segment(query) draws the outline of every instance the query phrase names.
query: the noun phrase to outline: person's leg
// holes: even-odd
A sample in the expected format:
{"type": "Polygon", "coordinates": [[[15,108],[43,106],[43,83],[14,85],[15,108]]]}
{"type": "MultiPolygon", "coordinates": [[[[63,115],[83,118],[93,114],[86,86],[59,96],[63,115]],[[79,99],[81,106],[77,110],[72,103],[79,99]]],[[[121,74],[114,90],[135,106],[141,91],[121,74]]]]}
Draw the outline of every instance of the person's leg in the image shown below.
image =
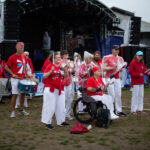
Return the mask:
{"type": "Polygon", "coordinates": [[[16,99],[16,103],[15,108],[18,108],[20,105],[20,95],[18,95],[16,99]]]}
{"type": "Polygon", "coordinates": [[[20,96],[20,110],[23,110],[24,106],[25,97],[25,93],[21,93],[20,96]]]}
{"type": "Polygon", "coordinates": [[[132,92],[131,105],[131,113],[135,113],[137,111],[138,101],[139,89],[139,85],[133,85],[132,92]]]}
{"type": "Polygon", "coordinates": [[[55,90],[56,103],[55,108],[55,113],[56,117],[57,125],[61,125],[64,121],[65,122],[66,111],[65,110],[65,95],[64,91],[61,91],[61,93],[59,96],[59,91],[57,90],[55,90]]]}
{"type": "Polygon", "coordinates": [[[28,99],[25,95],[24,106],[24,107],[28,107],[28,99]]]}
{"type": "Polygon", "coordinates": [[[67,91],[67,93],[66,106],[66,116],[68,119],[72,119],[70,115],[71,113],[71,105],[74,98],[74,88],[73,84],[69,84],[71,85],[67,86],[67,90],[66,89],[65,96],[67,91]]]}
{"type": "Polygon", "coordinates": [[[100,101],[107,106],[107,107],[110,111],[111,118],[112,120],[115,119],[120,118],[114,114],[114,106],[112,101],[112,97],[109,95],[103,94],[103,96],[95,95],[97,96],[92,96],[96,101],[100,101]]]}
{"type": "Polygon", "coordinates": [[[18,85],[19,81],[18,79],[11,78],[12,94],[12,97],[11,102],[12,112],[10,116],[11,118],[15,117],[15,111],[16,99],[19,93],[18,89],[18,85]]]}
{"type": "Polygon", "coordinates": [[[42,113],[41,122],[42,122],[46,124],[51,124],[52,122],[52,118],[54,114],[56,105],[56,98],[55,94],[50,92],[48,87],[47,86],[44,90],[43,96],[43,100],[42,113]]]}
{"type": "Polygon", "coordinates": [[[115,92],[114,88],[114,84],[115,83],[111,84],[107,87],[108,95],[110,95],[112,98],[113,104],[115,100],[115,92]]]}
{"type": "Polygon", "coordinates": [[[137,111],[141,111],[142,113],[143,109],[143,105],[144,91],[144,85],[139,85],[139,90],[138,94],[139,92],[138,98],[138,102],[137,111]]]}
{"type": "Polygon", "coordinates": [[[121,83],[120,79],[116,79],[114,83],[115,99],[115,108],[117,113],[122,112],[122,108],[121,95],[121,83]]]}

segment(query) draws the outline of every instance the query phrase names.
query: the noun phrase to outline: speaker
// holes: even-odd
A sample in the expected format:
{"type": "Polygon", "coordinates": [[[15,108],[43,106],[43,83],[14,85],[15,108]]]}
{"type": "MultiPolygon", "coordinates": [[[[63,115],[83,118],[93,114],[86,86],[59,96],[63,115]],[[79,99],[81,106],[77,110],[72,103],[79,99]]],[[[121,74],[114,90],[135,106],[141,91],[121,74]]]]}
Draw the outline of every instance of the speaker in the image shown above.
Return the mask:
{"type": "Polygon", "coordinates": [[[19,20],[20,18],[19,13],[20,15],[19,10],[19,1],[17,0],[7,0],[6,2],[5,0],[4,7],[4,39],[9,40],[19,40],[19,30],[20,20],[19,20]]]}
{"type": "Polygon", "coordinates": [[[134,44],[138,45],[140,41],[140,33],[141,21],[141,17],[132,17],[131,20],[130,35],[130,41],[129,42],[130,44],[134,44]]]}

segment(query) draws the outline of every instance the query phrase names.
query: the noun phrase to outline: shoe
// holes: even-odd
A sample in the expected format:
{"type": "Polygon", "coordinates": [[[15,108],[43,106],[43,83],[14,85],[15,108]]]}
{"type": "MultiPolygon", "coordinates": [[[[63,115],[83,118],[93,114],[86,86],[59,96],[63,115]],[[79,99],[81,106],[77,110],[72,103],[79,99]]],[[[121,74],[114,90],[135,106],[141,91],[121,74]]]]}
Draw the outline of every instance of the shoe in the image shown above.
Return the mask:
{"type": "Polygon", "coordinates": [[[69,119],[67,120],[72,121],[74,119],[70,116],[66,117],[66,119],[69,119]]]}
{"type": "Polygon", "coordinates": [[[143,114],[147,112],[141,111],[137,111],[137,112],[143,114]]]}
{"type": "Polygon", "coordinates": [[[19,111],[20,115],[23,115],[28,116],[29,115],[28,111],[27,113],[24,109],[19,111]]]}
{"type": "Polygon", "coordinates": [[[10,117],[10,118],[14,118],[15,116],[15,111],[12,111],[10,117]]]}
{"type": "Polygon", "coordinates": [[[111,119],[112,120],[117,119],[120,117],[114,114],[111,114],[110,120],[111,119]]]}
{"type": "Polygon", "coordinates": [[[17,105],[16,104],[15,109],[18,109],[20,107],[17,105]]]}
{"type": "Polygon", "coordinates": [[[60,125],[58,126],[69,126],[69,124],[65,122],[64,122],[60,125]]]}
{"type": "Polygon", "coordinates": [[[135,112],[130,112],[134,115],[137,115],[137,113],[135,112]]]}
{"type": "Polygon", "coordinates": [[[46,124],[46,128],[50,130],[53,130],[55,128],[50,124],[46,124]]]}
{"type": "Polygon", "coordinates": [[[126,114],[122,112],[117,112],[119,113],[115,113],[117,114],[115,115],[122,116],[126,117],[127,115],[126,114]]]}

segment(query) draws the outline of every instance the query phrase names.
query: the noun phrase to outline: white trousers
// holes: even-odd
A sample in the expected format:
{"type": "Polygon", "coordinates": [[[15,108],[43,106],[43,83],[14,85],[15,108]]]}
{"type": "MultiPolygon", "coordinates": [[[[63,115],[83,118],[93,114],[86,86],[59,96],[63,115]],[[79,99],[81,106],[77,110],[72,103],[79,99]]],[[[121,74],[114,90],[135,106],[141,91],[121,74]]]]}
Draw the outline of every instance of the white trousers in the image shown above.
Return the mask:
{"type": "Polygon", "coordinates": [[[110,95],[103,94],[103,96],[96,95],[92,96],[96,101],[100,101],[107,106],[107,107],[110,111],[111,117],[115,115],[114,112],[114,108],[112,98],[110,95]]]}
{"type": "MultiPolygon", "coordinates": [[[[122,108],[121,95],[121,83],[120,79],[115,79],[114,83],[109,85],[107,89],[108,93],[108,95],[112,96],[113,101],[115,105],[115,108],[116,112],[122,112],[122,108]]],[[[107,79],[107,83],[109,80],[111,79],[107,79]]]]}
{"type": "Polygon", "coordinates": [[[64,87],[65,94],[65,98],[66,102],[65,100],[66,106],[66,117],[70,117],[71,111],[71,105],[73,101],[74,97],[74,82],[73,82],[69,85],[64,87]]]}
{"type": "MultiPolygon", "coordinates": [[[[16,106],[17,108],[20,104],[20,95],[18,95],[16,101],[16,106]]],[[[28,107],[27,97],[25,97],[24,104],[25,107],[28,107]]]]}
{"type": "Polygon", "coordinates": [[[52,118],[54,114],[55,113],[57,124],[58,125],[62,124],[65,120],[65,112],[66,114],[65,107],[65,95],[64,91],[61,91],[61,95],[59,95],[59,90],[55,89],[53,93],[49,90],[51,88],[47,87],[44,90],[43,100],[42,115],[41,122],[45,123],[46,124],[51,124],[52,122],[52,118]]]}
{"type": "Polygon", "coordinates": [[[144,90],[144,85],[133,85],[132,91],[131,106],[131,112],[142,111],[143,111],[143,104],[144,90]]]}

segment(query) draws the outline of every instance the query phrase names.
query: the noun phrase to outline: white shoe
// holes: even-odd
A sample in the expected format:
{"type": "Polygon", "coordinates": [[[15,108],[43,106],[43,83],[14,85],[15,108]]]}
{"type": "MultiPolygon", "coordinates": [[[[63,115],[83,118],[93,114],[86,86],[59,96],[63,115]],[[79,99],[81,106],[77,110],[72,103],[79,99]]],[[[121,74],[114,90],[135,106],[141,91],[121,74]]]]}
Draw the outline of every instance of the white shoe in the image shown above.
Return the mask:
{"type": "Polygon", "coordinates": [[[114,114],[111,114],[111,119],[110,117],[111,120],[118,119],[120,117],[114,114]]]}
{"type": "Polygon", "coordinates": [[[17,106],[16,104],[15,109],[19,108],[18,104],[17,106]]]}
{"type": "Polygon", "coordinates": [[[14,118],[15,116],[15,111],[12,111],[10,117],[10,118],[14,118]]]}
{"type": "Polygon", "coordinates": [[[27,112],[23,109],[24,110],[20,111],[20,115],[23,115],[28,116],[30,114],[27,112]]]}
{"type": "Polygon", "coordinates": [[[70,116],[69,116],[65,118],[69,120],[71,121],[74,119],[70,116]]]}

